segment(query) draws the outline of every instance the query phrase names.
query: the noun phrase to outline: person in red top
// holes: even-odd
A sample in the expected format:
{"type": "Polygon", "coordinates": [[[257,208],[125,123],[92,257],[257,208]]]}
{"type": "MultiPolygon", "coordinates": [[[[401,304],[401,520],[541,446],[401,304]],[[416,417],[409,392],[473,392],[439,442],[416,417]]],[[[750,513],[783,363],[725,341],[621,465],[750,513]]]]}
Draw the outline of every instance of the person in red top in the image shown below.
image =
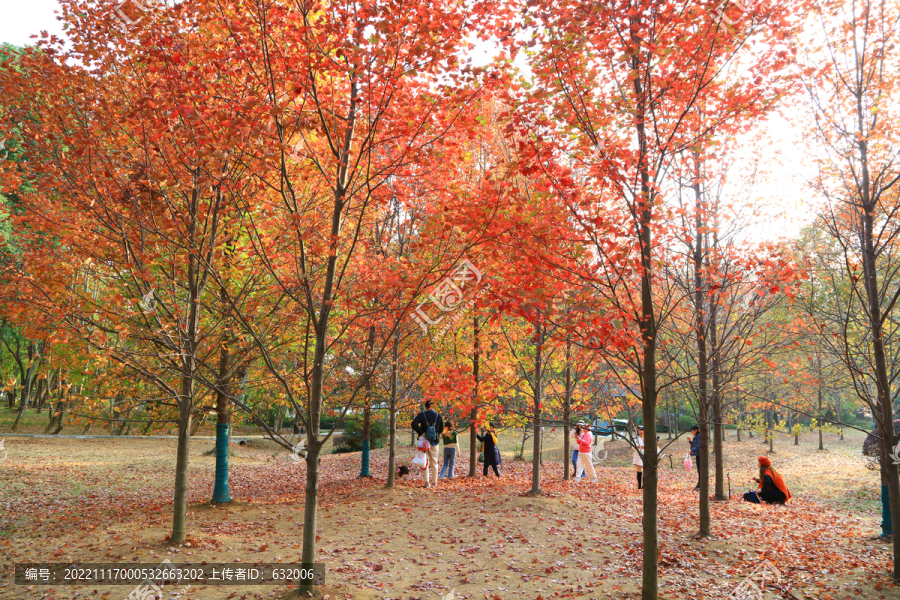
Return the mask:
{"type": "Polygon", "coordinates": [[[579,478],[586,470],[592,477],[593,482],[599,482],[596,472],[592,463],[592,451],[593,437],[591,433],[584,422],[579,422],[576,426],[574,431],[578,447],[578,455],[575,482],[579,483],[579,478]]]}
{"type": "Polygon", "coordinates": [[[760,484],[757,491],[751,491],[743,495],[745,501],[751,502],[759,504],[761,502],[783,504],[792,497],[787,487],[781,474],[776,471],[772,466],[769,458],[760,456],[758,459],[760,477],[752,479],[760,484]]]}

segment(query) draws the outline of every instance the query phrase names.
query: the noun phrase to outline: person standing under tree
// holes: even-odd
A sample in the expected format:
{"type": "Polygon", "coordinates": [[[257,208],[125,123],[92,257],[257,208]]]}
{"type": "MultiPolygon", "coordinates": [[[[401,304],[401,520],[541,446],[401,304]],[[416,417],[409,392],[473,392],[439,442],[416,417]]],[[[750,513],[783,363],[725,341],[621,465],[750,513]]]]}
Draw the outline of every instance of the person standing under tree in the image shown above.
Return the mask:
{"type": "Polygon", "coordinates": [[[585,423],[580,421],[575,428],[576,441],[578,445],[578,455],[576,476],[573,482],[578,483],[579,476],[583,476],[586,472],[590,474],[594,483],[599,482],[596,472],[592,463],[592,453],[593,437],[585,423]]]}
{"type": "MultiPolygon", "coordinates": [[[[574,446],[572,457],[573,473],[572,477],[575,478],[578,474],[578,460],[579,448],[577,439],[579,434],[576,431],[577,427],[573,429],[571,435],[573,439],[575,448],[574,446]]],[[[584,426],[586,425],[582,422],[580,420],[577,426],[584,426]]],[[[586,475],[584,472],[581,475],[582,479],[586,475]]]]}
{"type": "Polygon", "coordinates": [[[441,415],[431,408],[431,401],[426,401],[424,405],[425,409],[416,416],[411,425],[414,432],[419,436],[425,437],[429,444],[428,455],[428,467],[424,470],[425,488],[431,488],[430,475],[433,475],[435,488],[438,482],[438,448],[439,442],[438,433],[444,430],[443,421],[441,415]]]}
{"type": "Polygon", "coordinates": [[[501,459],[496,435],[493,424],[489,423],[483,427],[479,427],[480,435],[476,434],[476,438],[483,443],[484,464],[483,471],[483,476],[488,476],[488,466],[492,467],[495,474],[499,479],[500,475],[498,468],[501,463],[501,459]]]}
{"type": "Polygon", "coordinates": [[[695,490],[700,490],[700,462],[701,458],[700,437],[700,426],[695,424],[691,427],[690,432],[693,437],[689,440],[691,456],[696,457],[696,465],[698,476],[698,481],[695,490]]]}
{"type": "Polygon", "coordinates": [[[443,464],[440,473],[440,478],[453,478],[454,474],[455,458],[458,452],[458,444],[457,431],[454,430],[450,421],[445,421],[442,436],[442,441],[444,446],[443,455],[443,464]]]}
{"type": "Polygon", "coordinates": [[[638,432],[638,436],[635,440],[635,447],[633,455],[633,464],[636,468],[638,489],[642,490],[642,466],[643,468],[642,454],[644,451],[644,427],[639,425],[638,432]]]}

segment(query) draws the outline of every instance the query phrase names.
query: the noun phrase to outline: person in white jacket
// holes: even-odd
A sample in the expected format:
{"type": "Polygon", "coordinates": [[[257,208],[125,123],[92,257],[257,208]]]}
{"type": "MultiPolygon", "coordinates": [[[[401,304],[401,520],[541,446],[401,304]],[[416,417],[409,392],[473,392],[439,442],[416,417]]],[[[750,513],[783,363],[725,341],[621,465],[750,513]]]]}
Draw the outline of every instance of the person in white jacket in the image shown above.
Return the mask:
{"type": "Polygon", "coordinates": [[[575,482],[578,483],[580,477],[587,471],[591,476],[594,483],[599,482],[597,475],[592,462],[592,453],[593,437],[584,422],[580,422],[576,425],[574,433],[578,447],[578,456],[575,482]]]}
{"type": "Polygon", "coordinates": [[[638,490],[642,489],[642,466],[643,468],[642,454],[644,450],[644,427],[640,426],[638,429],[638,436],[635,440],[636,447],[633,454],[633,463],[637,472],[638,490]]]}

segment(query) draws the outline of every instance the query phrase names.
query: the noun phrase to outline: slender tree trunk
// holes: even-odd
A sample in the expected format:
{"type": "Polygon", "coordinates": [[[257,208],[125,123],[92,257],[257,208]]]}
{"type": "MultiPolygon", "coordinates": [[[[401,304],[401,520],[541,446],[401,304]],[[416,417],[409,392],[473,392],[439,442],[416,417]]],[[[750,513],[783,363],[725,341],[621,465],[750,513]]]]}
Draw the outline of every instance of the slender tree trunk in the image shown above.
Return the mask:
{"type": "Polygon", "coordinates": [[[11,428],[12,433],[17,432],[20,421],[24,415],[27,407],[30,401],[30,382],[27,386],[20,389],[20,406],[15,420],[11,428]]]}
{"type": "Polygon", "coordinates": [[[666,394],[666,403],[667,425],[667,439],[672,440],[672,426],[673,416],[671,412],[671,405],[668,391],[666,394]]]}
{"type": "Polygon", "coordinates": [[[372,393],[372,379],[374,375],[374,369],[371,363],[375,339],[375,325],[370,325],[366,348],[364,367],[364,376],[366,376],[366,393],[363,420],[362,443],[360,478],[367,477],[371,477],[370,471],[371,425],[371,408],[373,400],[372,393]]]}
{"type": "Polygon", "coordinates": [[[840,440],[844,442],[844,430],[843,426],[842,405],[840,395],[837,396],[838,419],[840,430],[840,440]]]}
{"type": "Polygon", "coordinates": [[[569,424],[571,411],[571,402],[573,389],[573,385],[571,369],[571,334],[567,334],[566,347],[565,389],[563,408],[563,419],[564,447],[563,466],[564,480],[569,480],[570,478],[568,467],[571,461],[570,430],[569,424]]]}
{"type": "MultiPolygon", "coordinates": [[[[638,199],[639,229],[638,233],[641,255],[641,339],[644,351],[642,368],[641,394],[643,422],[655,428],[657,403],[657,367],[656,363],[657,331],[654,308],[652,238],[653,206],[647,157],[647,145],[644,127],[644,118],[647,108],[641,78],[635,77],[632,82],[639,105],[635,120],[639,147],[639,161],[638,170],[641,182],[641,194],[638,199]]],[[[658,600],[658,563],[659,551],[658,528],[658,452],[644,452],[643,463],[643,519],[642,600],[658,600]]],[[[632,40],[636,45],[639,41],[633,20],[632,40]]],[[[632,62],[635,72],[640,67],[639,58],[634,56],[632,62]]],[[[647,445],[655,449],[655,444],[647,445]]]]}
{"type": "Polygon", "coordinates": [[[170,539],[170,545],[180,545],[186,540],[186,514],[190,436],[193,408],[193,378],[190,374],[182,377],[181,395],[178,400],[179,408],[178,438],[176,456],[175,484],[173,504],[173,516],[172,533],[170,539]]]}
{"type": "Polygon", "coordinates": [[[710,315],[709,328],[712,351],[712,387],[713,391],[712,400],[714,427],[713,443],[715,456],[715,500],[726,500],[724,476],[724,438],[723,434],[724,426],[723,421],[721,391],[720,356],[717,334],[717,298],[714,297],[710,304],[710,315]]]}
{"type": "Polygon", "coordinates": [[[518,453],[516,457],[518,459],[524,460],[524,447],[527,441],[528,435],[528,430],[527,426],[523,428],[523,438],[520,444],[520,448],[518,453]]]}
{"type": "Polygon", "coordinates": [[[369,469],[370,464],[371,432],[371,406],[368,404],[364,407],[363,416],[362,446],[361,457],[361,467],[359,477],[362,478],[371,477],[369,469]]]}
{"type": "MultiPolygon", "coordinates": [[[[859,145],[862,168],[862,185],[863,195],[862,210],[860,216],[863,233],[861,241],[863,258],[863,266],[873,349],[878,406],[881,411],[879,422],[882,436],[882,469],[886,469],[891,518],[892,523],[900,523],[900,472],[887,455],[897,444],[897,437],[894,432],[894,414],[892,402],[891,386],[888,373],[882,323],[883,316],[880,304],[874,243],[874,222],[875,204],[870,197],[870,184],[867,163],[867,141],[860,137],[859,145]]],[[[893,555],[894,560],[892,576],[896,580],[900,580],[900,535],[893,535],[893,555]]]]}
{"type": "Polygon", "coordinates": [[[708,465],[709,449],[709,412],[708,385],[707,326],[705,318],[706,313],[704,300],[706,296],[703,287],[703,240],[705,236],[702,231],[703,223],[703,210],[698,173],[697,180],[693,187],[695,195],[695,243],[693,247],[694,294],[695,326],[698,356],[698,392],[700,439],[700,455],[698,459],[699,495],[699,535],[707,538],[710,534],[709,473],[708,465]]]}
{"type": "Polygon", "coordinates": [[[395,332],[392,350],[392,356],[390,378],[390,405],[389,428],[389,451],[388,470],[386,488],[390,489],[394,488],[396,471],[396,434],[397,398],[397,385],[399,353],[399,332],[395,332]]]}
{"type": "MultiPolygon", "coordinates": [[[[817,354],[818,361],[819,365],[819,374],[820,384],[818,390],[818,409],[820,418],[822,414],[823,394],[821,384],[822,377],[821,368],[821,356],[817,354]]],[[[819,420],[818,435],[819,441],[819,445],[818,450],[823,451],[824,449],[823,434],[821,424],[821,420],[819,420]]]]}
{"type": "Polygon", "coordinates": [[[542,492],[540,485],[541,441],[542,391],[542,367],[544,335],[542,324],[535,322],[535,336],[536,346],[534,364],[533,411],[533,444],[532,485],[529,496],[540,496],[542,492]]]}
{"type": "MultiPolygon", "coordinates": [[[[350,87],[351,102],[347,118],[341,165],[338,170],[338,176],[334,191],[334,206],[331,225],[329,254],[322,291],[322,300],[317,321],[314,325],[315,333],[314,362],[310,378],[309,395],[307,473],[302,545],[302,563],[311,567],[316,561],[316,536],[318,483],[320,455],[322,447],[319,435],[329,319],[333,301],[333,294],[338,252],[337,241],[340,236],[343,209],[347,200],[348,170],[359,92],[359,83],[353,78],[350,87]]],[[[302,594],[315,592],[315,582],[302,582],[297,589],[302,594]]]]}
{"type": "Polygon", "coordinates": [[[469,477],[477,477],[477,455],[476,423],[478,412],[480,375],[479,371],[481,346],[480,348],[480,329],[477,314],[473,316],[473,336],[474,340],[473,357],[473,368],[474,390],[473,404],[470,413],[470,454],[469,477]]]}

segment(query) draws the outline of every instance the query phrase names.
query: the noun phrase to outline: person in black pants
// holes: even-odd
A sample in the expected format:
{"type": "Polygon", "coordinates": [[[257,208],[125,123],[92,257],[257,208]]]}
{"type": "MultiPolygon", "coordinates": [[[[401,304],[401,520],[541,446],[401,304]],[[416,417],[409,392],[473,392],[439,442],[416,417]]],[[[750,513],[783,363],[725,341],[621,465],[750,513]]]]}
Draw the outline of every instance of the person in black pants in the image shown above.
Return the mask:
{"type": "Polygon", "coordinates": [[[689,443],[690,445],[690,452],[691,456],[696,457],[696,462],[698,477],[698,481],[695,490],[700,490],[700,462],[701,458],[700,443],[700,427],[695,424],[690,429],[692,437],[689,443]]]}
{"type": "Polygon", "coordinates": [[[434,479],[434,485],[437,486],[439,477],[438,464],[438,454],[439,436],[444,428],[443,420],[440,414],[431,408],[431,401],[426,401],[424,407],[425,409],[416,416],[411,425],[414,432],[419,436],[425,436],[430,445],[428,452],[428,466],[424,472],[424,481],[426,489],[432,487],[430,479],[434,479]],[[429,433],[434,433],[433,437],[429,438],[429,433]]]}
{"type": "Polygon", "coordinates": [[[498,479],[500,475],[498,468],[501,463],[500,453],[497,444],[497,438],[493,425],[489,423],[484,427],[479,427],[481,435],[476,434],[476,438],[480,441],[484,443],[484,459],[483,476],[488,476],[488,467],[491,466],[498,479]]]}

